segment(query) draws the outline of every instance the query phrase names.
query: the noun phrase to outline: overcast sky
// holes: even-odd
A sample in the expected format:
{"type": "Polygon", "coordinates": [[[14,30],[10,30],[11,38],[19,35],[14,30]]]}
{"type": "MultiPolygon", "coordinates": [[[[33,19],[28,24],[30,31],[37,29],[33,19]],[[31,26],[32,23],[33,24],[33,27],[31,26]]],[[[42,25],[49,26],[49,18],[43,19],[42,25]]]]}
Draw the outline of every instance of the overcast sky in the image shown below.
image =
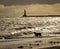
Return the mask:
{"type": "Polygon", "coordinates": [[[60,0],[0,0],[0,4],[9,5],[22,5],[35,4],[55,4],[60,3],[60,0]]]}
{"type": "Polygon", "coordinates": [[[27,11],[28,16],[30,14],[31,15],[32,14],[33,15],[38,14],[36,15],[43,14],[60,14],[60,0],[0,0],[0,16],[19,16],[23,14],[23,10],[26,9],[27,11]]]}

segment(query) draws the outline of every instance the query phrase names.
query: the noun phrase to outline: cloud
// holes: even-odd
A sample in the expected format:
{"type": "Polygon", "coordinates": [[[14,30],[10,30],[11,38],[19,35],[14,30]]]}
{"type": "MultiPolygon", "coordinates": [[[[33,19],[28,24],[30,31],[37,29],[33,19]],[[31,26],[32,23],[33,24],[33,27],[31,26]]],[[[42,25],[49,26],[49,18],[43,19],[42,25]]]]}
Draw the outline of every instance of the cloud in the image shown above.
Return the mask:
{"type": "Polygon", "coordinates": [[[24,5],[37,4],[53,4],[60,3],[60,0],[0,0],[0,4],[9,5],[24,5]]]}
{"type": "Polygon", "coordinates": [[[45,4],[35,4],[37,5],[32,5],[28,6],[27,11],[28,9],[28,13],[33,14],[38,14],[36,15],[43,14],[60,14],[60,4],[55,4],[51,5],[45,4]]]}

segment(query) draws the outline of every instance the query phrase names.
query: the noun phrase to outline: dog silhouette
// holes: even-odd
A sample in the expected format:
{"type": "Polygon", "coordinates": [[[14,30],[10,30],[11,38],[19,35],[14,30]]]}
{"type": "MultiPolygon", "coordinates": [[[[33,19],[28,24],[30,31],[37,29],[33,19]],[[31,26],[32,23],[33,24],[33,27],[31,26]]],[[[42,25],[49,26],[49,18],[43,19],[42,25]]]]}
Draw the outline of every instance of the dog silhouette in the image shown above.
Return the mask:
{"type": "Polygon", "coordinates": [[[35,37],[41,37],[42,36],[41,33],[34,32],[35,37]]]}

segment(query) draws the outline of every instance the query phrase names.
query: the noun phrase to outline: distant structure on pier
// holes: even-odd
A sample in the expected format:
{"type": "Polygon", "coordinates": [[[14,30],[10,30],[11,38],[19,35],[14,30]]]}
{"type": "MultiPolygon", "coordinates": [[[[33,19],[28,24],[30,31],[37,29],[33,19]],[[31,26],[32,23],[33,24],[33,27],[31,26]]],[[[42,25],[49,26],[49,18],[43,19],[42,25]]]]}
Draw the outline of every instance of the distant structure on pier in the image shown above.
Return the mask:
{"type": "Polygon", "coordinates": [[[26,17],[27,16],[26,11],[24,8],[24,12],[23,17],[26,17]]]}
{"type": "Polygon", "coordinates": [[[60,15],[30,15],[28,16],[25,8],[24,10],[23,17],[60,17],[60,15]]]}

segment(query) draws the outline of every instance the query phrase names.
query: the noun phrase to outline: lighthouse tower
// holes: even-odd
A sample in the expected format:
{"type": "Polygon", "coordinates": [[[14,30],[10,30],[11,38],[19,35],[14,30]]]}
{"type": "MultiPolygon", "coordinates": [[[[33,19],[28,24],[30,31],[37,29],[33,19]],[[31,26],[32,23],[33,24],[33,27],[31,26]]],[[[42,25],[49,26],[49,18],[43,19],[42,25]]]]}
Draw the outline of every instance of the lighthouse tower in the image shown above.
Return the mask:
{"type": "Polygon", "coordinates": [[[24,14],[23,15],[24,17],[28,15],[26,15],[26,10],[24,8],[24,14]]]}

